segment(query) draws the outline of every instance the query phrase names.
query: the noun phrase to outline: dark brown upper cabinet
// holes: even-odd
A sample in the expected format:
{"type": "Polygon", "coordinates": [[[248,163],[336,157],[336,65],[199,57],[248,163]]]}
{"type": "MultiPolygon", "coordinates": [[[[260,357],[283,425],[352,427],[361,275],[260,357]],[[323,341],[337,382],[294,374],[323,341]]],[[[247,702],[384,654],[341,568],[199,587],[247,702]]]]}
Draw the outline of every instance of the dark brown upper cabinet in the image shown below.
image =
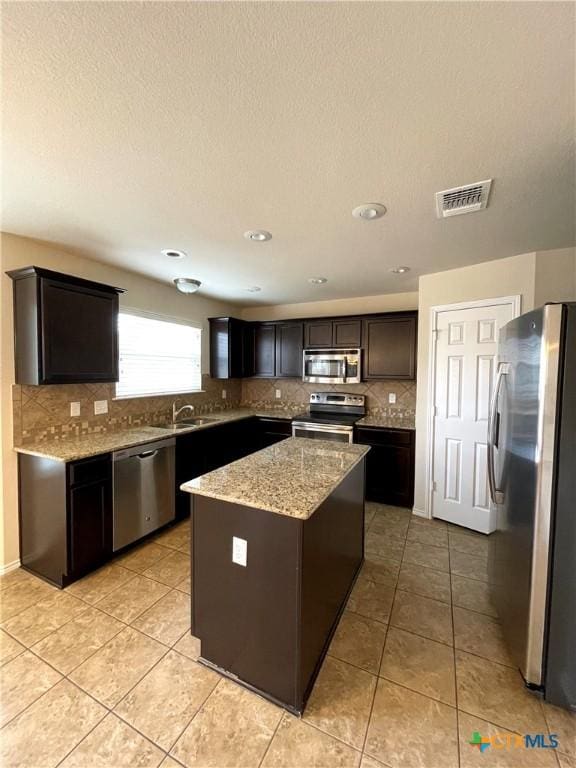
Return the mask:
{"type": "Polygon", "coordinates": [[[210,319],[210,352],[211,374],[213,378],[257,377],[262,378],[302,378],[302,353],[304,348],[313,349],[318,348],[363,349],[362,380],[395,379],[414,379],[416,374],[416,349],[417,311],[353,317],[341,317],[300,321],[296,320],[261,322],[249,322],[227,317],[210,319]]]}
{"type": "Polygon", "coordinates": [[[321,321],[309,321],[305,323],[305,348],[311,348],[332,347],[332,320],[323,320],[321,321]]]}
{"type": "Polygon", "coordinates": [[[277,378],[288,377],[302,377],[303,323],[295,321],[272,323],[252,323],[229,317],[209,318],[210,328],[210,377],[221,379],[247,377],[277,378]]]}
{"type": "Polygon", "coordinates": [[[245,375],[264,378],[298,378],[302,376],[303,326],[301,322],[280,322],[276,323],[251,323],[251,342],[253,363],[251,372],[245,375]]]}
{"type": "Polygon", "coordinates": [[[303,325],[300,321],[291,323],[280,323],[276,325],[276,344],[275,377],[280,378],[285,377],[298,378],[302,376],[303,366],[303,325]]]}
{"type": "Polygon", "coordinates": [[[16,383],[29,385],[71,383],[113,382],[118,380],[118,313],[120,289],[33,266],[6,273],[14,280],[15,355],[16,383]]]}
{"type": "Polygon", "coordinates": [[[333,339],[334,347],[353,348],[359,348],[361,345],[361,320],[356,318],[342,318],[333,321],[333,339]]]}
{"type": "Polygon", "coordinates": [[[343,318],[309,321],[305,322],[305,348],[359,348],[361,344],[361,338],[362,324],[360,318],[343,318]]]}
{"type": "Polygon", "coordinates": [[[210,330],[210,377],[218,379],[240,378],[251,375],[251,359],[253,352],[251,344],[249,324],[242,320],[230,317],[220,317],[218,318],[209,318],[210,330]]]}
{"type": "Polygon", "coordinates": [[[252,326],[253,354],[253,370],[252,375],[255,377],[266,377],[273,378],[276,374],[276,328],[275,324],[267,323],[257,323],[252,326]]]}
{"type": "Polygon", "coordinates": [[[386,379],[403,379],[412,380],[416,377],[417,321],[417,312],[397,313],[373,317],[368,317],[363,320],[363,380],[386,379]]]}

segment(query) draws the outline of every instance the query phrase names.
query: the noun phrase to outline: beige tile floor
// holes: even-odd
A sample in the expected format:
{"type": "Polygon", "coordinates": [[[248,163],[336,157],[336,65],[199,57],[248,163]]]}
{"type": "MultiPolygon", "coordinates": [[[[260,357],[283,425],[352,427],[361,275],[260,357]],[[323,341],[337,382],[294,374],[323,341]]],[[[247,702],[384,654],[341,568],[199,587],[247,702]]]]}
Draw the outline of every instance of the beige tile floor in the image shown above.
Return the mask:
{"type": "Polygon", "coordinates": [[[505,649],[487,585],[487,539],[439,522],[417,520],[405,509],[367,504],[367,559],[336,633],[303,717],[298,719],[196,662],[199,647],[189,631],[190,591],[188,524],[180,524],[62,592],[19,570],[0,578],[0,765],[30,768],[110,768],[118,766],[186,768],[306,768],[310,766],[370,768],[421,768],[545,766],[576,768],[576,717],[541,702],[526,690],[505,649]],[[534,732],[559,734],[561,752],[542,750],[480,753],[467,743],[475,730],[483,735],[534,732]]]}

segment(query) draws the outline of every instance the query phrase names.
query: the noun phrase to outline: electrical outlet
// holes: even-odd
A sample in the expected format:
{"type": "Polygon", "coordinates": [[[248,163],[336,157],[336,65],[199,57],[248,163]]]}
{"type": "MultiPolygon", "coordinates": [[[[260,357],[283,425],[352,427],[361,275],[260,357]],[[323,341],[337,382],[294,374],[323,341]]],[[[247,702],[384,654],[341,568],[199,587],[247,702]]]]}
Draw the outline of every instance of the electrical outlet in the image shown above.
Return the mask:
{"type": "Polygon", "coordinates": [[[94,401],[94,414],[99,415],[108,413],[108,400],[100,400],[98,401],[94,401]]]}
{"type": "Polygon", "coordinates": [[[70,416],[73,417],[78,417],[80,416],[81,408],[81,403],[79,402],[71,402],[70,405],[70,416]]]}
{"type": "Polygon", "coordinates": [[[281,399],[281,391],[280,389],[276,389],[275,392],[275,398],[277,399],[281,399]]]}
{"type": "Polygon", "coordinates": [[[395,404],[397,398],[395,393],[389,393],[388,398],[388,402],[391,404],[395,404]]]}
{"type": "Polygon", "coordinates": [[[233,537],[232,544],[232,561],[237,564],[246,567],[247,563],[247,540],[242,539],[237,537],[233,537]]]}
{"type": "Polygon", "coordinates": [[[226,399],[227,397],[227,393],[226,389],[222,389],[222,399],[226,399]]]}

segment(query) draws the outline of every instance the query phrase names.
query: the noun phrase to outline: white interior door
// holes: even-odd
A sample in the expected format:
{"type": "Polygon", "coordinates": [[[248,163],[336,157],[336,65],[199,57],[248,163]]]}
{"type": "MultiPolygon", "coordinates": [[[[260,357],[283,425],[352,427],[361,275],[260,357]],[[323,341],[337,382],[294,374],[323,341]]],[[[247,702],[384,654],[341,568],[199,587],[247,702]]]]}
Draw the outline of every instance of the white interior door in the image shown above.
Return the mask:
{"type": "Polygon", "coordinates": [[[514,306],[509,303],[442,311],[437,316],[435,375],[435,404],[433,437],[432,516],[488,534],[495,529],[495,511],[491,509],[487,477],[487,429],[491,394],[495,379],[499,329],[515,316],[514,306]]]}

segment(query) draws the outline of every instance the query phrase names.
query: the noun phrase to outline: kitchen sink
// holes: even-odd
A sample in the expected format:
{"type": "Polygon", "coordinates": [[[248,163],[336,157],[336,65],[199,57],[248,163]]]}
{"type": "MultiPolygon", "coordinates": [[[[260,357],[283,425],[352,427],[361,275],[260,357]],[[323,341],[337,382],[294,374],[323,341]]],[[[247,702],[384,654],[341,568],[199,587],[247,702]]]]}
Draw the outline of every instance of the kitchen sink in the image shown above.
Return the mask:
{"type": "Polygon", "coordinates": [[[175,423],[168,423],[161,426],[169,429],[179,430],[196,426],[200,426],[218,421],[219,420],[215,418],[203,417],[199,417],[197,418],[187,419],[181,420],[175,423]]]}

